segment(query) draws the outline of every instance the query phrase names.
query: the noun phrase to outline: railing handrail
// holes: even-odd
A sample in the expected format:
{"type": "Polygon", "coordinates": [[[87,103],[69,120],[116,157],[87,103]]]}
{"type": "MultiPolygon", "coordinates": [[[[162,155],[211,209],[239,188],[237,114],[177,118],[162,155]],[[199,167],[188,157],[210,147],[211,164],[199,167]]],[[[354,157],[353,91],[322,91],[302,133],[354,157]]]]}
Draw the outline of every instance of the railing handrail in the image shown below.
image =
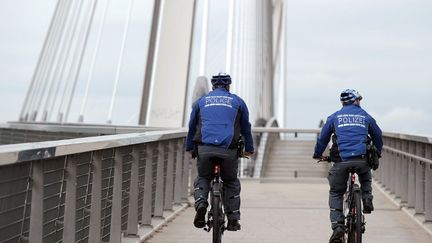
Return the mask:
{"type": "MultiPolygon", "coordinates": [[[[21,122],[10,122],[6,123],[0,124],[0,128],[21,129],[26,129],[38,131],[61,132],[69,132],[92,133],[115,134],[151,131],[186,129],[184,128],[153,127],[141,126],[114,125],[100,124],[92,124],[70,123],[59,123],[21,122]]],[[[253,127],[252,132],[289,133],[319,133],[320,129],[291,128],[269,127],[253,127]]],[[[405,133],[384,132],[383,135],[388,137],[404,139],[418,142],[431,143],[432,145],[432,137],[405,133]]]]}
{"type": "Polygon", "coordinates": [[[383,135],[389,137],[401,139],[413,141],[418,142],[427,143],[432,144],[432,137],[426,136],[417,135],[400,133],[388,132],[384,132],[383,135]]]}
{"type": "MultiPolygon", "coordinates": [[[[88,125],[89,126],[76,125],[78,126],[68,125],[69,131],[88,130],[89,132],[95,129],[99,131],[113,132],[117,131],[121,134],[70,139],[51,141],[3,145],[0,146],[0,166],[19,162],[66,155],[100,149],[106,149],[116,147],[163,140],[182,137],[186,135],[187,129],[183,128],[160,131],[147,131],[139,133],[122,133],[129,131],[142,131],[145,129],[154,129],[154,128],[118,126],[106,126],[88,125]]],[[[319,133],[321,129],[284,128],[272,127],[253,127],[252,132],[273,133],[295,133],[310,134],[319,133]]],[[[50,126],[52,131],[57,131],[62,126],[58,124],[53,127],[53,125],[39,124],[28,124],[10,123],[6,126],[2,123],[0,127],[9,128],[40,130],[45,130],[50,126]]],[[[432,144],[432,138],[424,136],[387,132],[383,132],[384,136],[432,144]]],[[[386,146],[385,148],[397,153],[419,160],[430,163],[430,160],[386,146]]]]}
{"type": "MultiPolygon", "coordinates": [[[[254,167],[254,177],[256,178],[260,178],[262,173],[263,168],[263,164],[266,159],[265,157],[268,150],[268,144],[267,139],[268,141],[269,132],[263,131],[263,134],[259,143],[259,147],[257,149],[257,155],[254,167]]],[[[265,127],[256,127],[252,128],[253,133],[254,132],[260,132],[262,128],[266,129],[270,129],[274,126],[278,126],[278,123],[275,117],[273,117],[266,123],[265,127]]]]}
{"type": "Polygon", "coordinates": [[[252,130],[252,132],[259,132],[278,133],[306,133],[304,134],[311,133],[319,133],[320,131],[320,129],[306,129],[292,128],[288,128],[270,127],[253,127],[252,130]]]}
{"type": "MultiPolygon", "coordinates": [[[[320,129],[316,129],[292,128],[268,127],[253,127],[252,130],[254,132],[260,132],[281,133],[296,133],[294,132],[301,133],[318,133],[322,130],[320,129]]],[[[383,132],[383,136],[408,140],[419,142],[427,143],[431,143],[432,145],[432,137],[410,134],[401,133],[387,132],[383,132]]]]}
{"type": "Polygon", "coordinates": [[[11,129],[30,130],[35,131],[58,132],[88,133],[95,134],[117,134],[139,132],[169,130],[176,130],[180,128],[159,127],[137,126],[116,125],[96,124],[67,123],[58,123],[50,122],[52,123],[30,122],[10,122],[6,123],[0,124],[0,128],[7,129],[11,129]]]}
{"type": "Polygon", "coordinates": [[[171,139],[184,137],[186,134],[186,129],[177,129],[179,130],[157,131],[152,131],[141,133],[132,133],[112,135],[90,137],[70,139],[51,141],[28,143],[5,145],[0,146],[0,166],[26,161],[35,160],[85,152],[124,146],[160,141],[171,139]]]}
{"type": "Polygon", "coordinates": [[[388,150],[389,151],[393,152],[400,155],[408,157],[408,158],[424,162],[429,164],[432,165],[432,160],[419,156],[409,153],[393,148],[388,146],[384,145],[384,149],[388,150]]]}

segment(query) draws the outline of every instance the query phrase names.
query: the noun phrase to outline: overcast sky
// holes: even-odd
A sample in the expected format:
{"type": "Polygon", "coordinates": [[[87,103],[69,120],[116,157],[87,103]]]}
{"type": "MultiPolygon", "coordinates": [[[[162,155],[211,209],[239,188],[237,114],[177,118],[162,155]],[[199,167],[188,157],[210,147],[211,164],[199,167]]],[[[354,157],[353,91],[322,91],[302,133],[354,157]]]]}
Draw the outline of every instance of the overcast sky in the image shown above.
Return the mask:
{"type": "MultiPolygon", "coordinates": [[[[428,135],[432,135],[432,106],[429,100],[432,88],[432,0],[288,0],[287,46],[288,50],[287,107],[287,126],[295,128],[316,128],[319,121],[341,107],[338,98],[340,91],[346,88],[356,88],[363,96],[362,106],[374,116],[383,130],[428,135]]],[[[16,120],[24,100],[48,27],[56,1],[13,0],[15,1],[0,1],[0,122],[16,120]]],[[[122,74],[120,87],[128,87],[119,90],[119,97],[113,113],[118,124],[132,124],[136,122],[144,71],[151,5],[145,0],[136,0],[124,60],[126,64],[122,74]]],[[[99,108],[108,106],[114,80],[115,62],[100,61],[96,63],[95,75],[96,79],[86,115],[89,122],[104,122],[107,111],[99,108]]],[[[127,9],[126,1],[118,0],[111,0],[107,29],[102,40],[100,60],[115,60],[118,55],[122,29],[127,9]]],[[[214,30],[214,36],[209,35],[209,43],[222,37],[214,30]]],[[[76,113],[81,102],[75,102],[72,109],[76,113]]],[[[84,67],[89,65],[90,55],[86,54],[84,67]]],[[[101,16],[100,7],[96,16],[95,27],[99,24],[97,16],[101,16]]],[[[95,37],[93,33],[89,42],[90,51],[95,37]]],[[[213,1],[213,5],[226,4],[226,1],[213,1]]],[[[77,90],[78,95],[83,92],[83,84],[77,90]]],[[[217,10],[224,11],[225,6],[216,6],[217,10]]],[[[84,75],[89,71],[83,68],[84,75]]],[[[86,79],[85,75],[79,79],[86,79]]]]}
{"type": "Polygon", "coordinates": [[[363,96],[362,106],[374,116],[384,130],[432,135],[432,106],[430,100],[432,85],[432,1],[426,0],[364,0],[360,1],[340,0],[289,0],[288,5],[288,88],[288,112],[298,119],[289,119],[289,126],[300,127],[306,121],[314,120],[319,115],[328,114],[339,108],[338,96],[343,88],[356,88],[363,96]]]}

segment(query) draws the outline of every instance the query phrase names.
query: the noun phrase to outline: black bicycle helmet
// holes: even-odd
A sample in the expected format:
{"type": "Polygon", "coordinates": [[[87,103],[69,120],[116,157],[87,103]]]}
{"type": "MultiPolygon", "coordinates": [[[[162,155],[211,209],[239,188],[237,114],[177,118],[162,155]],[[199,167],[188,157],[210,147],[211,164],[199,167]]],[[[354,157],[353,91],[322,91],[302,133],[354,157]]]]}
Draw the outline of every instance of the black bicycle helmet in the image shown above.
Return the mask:
{"type": "Polygon", "coordinates": [[[218,85],[230,85],[231,83],[231,79],[230,75],[221,72],[216,75],[212,76],[211,82],[213,86],[218,85]]]}
{"type": "Polygon", "coordinates": [[[361,96],[359,92],[353,89],[346,89],[342,91],[340,97],[340,101],[342,101],[344,103],[349,103],[353,102],[358,99],[358,100],[362,100],[363,97],[361,96]]]}

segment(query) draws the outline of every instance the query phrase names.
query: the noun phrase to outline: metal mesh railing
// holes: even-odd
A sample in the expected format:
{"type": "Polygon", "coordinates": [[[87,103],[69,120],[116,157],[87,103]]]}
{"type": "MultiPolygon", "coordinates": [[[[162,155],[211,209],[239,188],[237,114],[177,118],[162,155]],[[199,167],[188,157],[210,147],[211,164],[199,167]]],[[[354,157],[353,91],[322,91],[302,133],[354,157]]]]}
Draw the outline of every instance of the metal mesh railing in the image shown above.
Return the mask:
{"type": "Polygon", "coordinates": [[[29,176],[31,176],[31,164],[22,164],[18,166],[6,166],[0,170],[0,192],[1,190],[0,199],[0,242],[18,242],[22,239],[28,237],[30,208],[31,192],[32,183],[29,176]]]}
{"type": "Polygon", "coordinates": [[[82,243],[83,242],[88,242],[88,238],[89,226],[91,198],[92,178],[92,151],[87,153],[83,153],[78,155],[77,170],[77,186],[76,194],[77,192],[76,201],[76,232],[75,236],[76,242],[82,243]]]}
{"type": "Polygon", "coordinates": [[[387,134],[384,138],[384,147],[382,157],[380,160],[380,167],[373,175],[383,187],[388,190],[390,194],[400,201],[401,205],[413,210],[417,218],[424,222],[432,222],[432,139],[426,137],[410,136],[398,134],[387,134]]]}
{"type": "Polygon", "coordinates": [[[29,145],[11,145],[3,146],[0,152],[0,242],[119,242],[122,236],[137,236],[139,225],[150,225],[152,216],[162,216],[163,209],[172,209],[173,203],[179,203],[188,196],[188,188],[185,179],[189,180],[189,162],[184,162],[190,158],[184,155],[183,143],[185,131],[171,131],[169,132],[151,132],[147,135],[141,134],[129,134],[92,138],[75,139],[68,144],[66,140],[41,144],[36,148],[29,145]],[[175,178],[182,179],[181,186],[175,184],[175,178]],[[52,151],[47,153],[42,151],[52,151]],[[27,156],[19,155],[23,153],[27,156]]]}

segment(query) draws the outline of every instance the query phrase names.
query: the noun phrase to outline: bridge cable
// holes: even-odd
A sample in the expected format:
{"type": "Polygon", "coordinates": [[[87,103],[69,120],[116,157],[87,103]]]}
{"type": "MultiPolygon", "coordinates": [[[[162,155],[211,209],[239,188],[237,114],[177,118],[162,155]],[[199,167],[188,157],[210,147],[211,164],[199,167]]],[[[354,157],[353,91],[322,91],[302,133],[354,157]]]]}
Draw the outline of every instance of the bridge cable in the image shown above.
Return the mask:
{"type": "Polygon", "coordinates": [[[234,24],[234,30],[233,32],[235,36],[234,35],[233,42],[233,53],[232,58],[233,58],[231,71],[234,79],[233,86],[233,90],[234,92],[238,92],[239,87],[238,78],[238,60],[239,40],[239,34],[240,30],[239,25],[239,7],[240,9],[239,1],[234,1],[234,24]]]}
{"type": "Polygon", "coordinates": [[[55,95],[53,100],[53,91],[62,81],[60,76],[63,69],[62,66],[65,61],[66,63],[68,46],[73,38],[73,34],[71,38],[71,33],[70,29],[76,14],[78,13],[79,4],[76,2],[69,1],[69,9],[66,15],[63,19],[61,29],[61,33],[58,42],[59,45],[58,48],[60,50],[53,59],[53,61],[55,57],[55,64],[53,65],[51,74],[49,77],[50,82],[46,99],[42,109],[43,109],[42,121],[48,121],[53,110],[49,110],[48,107],[53,105],[56,103],[56,99],[55,95]]]}
{"type": "MultiPolygon", "coordinates": [[[[41,78],[44,82],[39,86],[38,92],[36,96],[36,100],[32,104],[32,110],[34,110],[32,117],[33,121],[37,120],[42,102],[45,98],[46,88],[47,84],[49,83],[55,69],[54,67],[57,65],[57,58],[63,50],[60,48],[63,37],[64,38],[64,27],[66,23],[67,19],[72,11],[73,11],[70,5],[74,3],[70,3],[67,10],[65,13],[66,19],[63,15],[60,23],[58,28],[60,32],[56,34],[56,38],[53,42],[53,46],[51,49],[51,55],[47,61],[46,67],[43,71],[43,74],[41,78]]],[[[65,40],[63,39],[63,43],[65,40]]]]}
{"type": "Polygon", "coordinates": [[[234,1],[236,0],[229,0],[229,4],[228,8],[229,8],[227,28],[228,28],[226,42],[226,52],[225,71],[226,73],[230,74],[231,70],[232,62],[231,64],[232,58],[233,33],[234,11],[234,1]]]}
{"type": "Polygon", "coordinates": [[[131,14],[132,16],[133,4],[134,0],[130,0],[129,5],[128,14],[126,18],[125,28],[124,29],[121,46],[119,59],[118,61],[115,79],[113,91],[111,99],[109,111],[108,116],[107,123],[110,124],[112,123],[112,114],[114,106],[117,89],[122,65],[122,62],[124,54],[124,49],[126,42],[129,26],[130,20],[131,14]]]}
{"type": "Polygon", "coordinates": [[[245,14],[245,1],[243,0],[239,2],[242,6],[240,9],[240,26],[241,31],[240,33],[239,60],[239,81],[238,79],[239,85],[239,89],[237,92],[241,95],[239,96],[244,97],[244,88],[243,81],[245,77],[244,66],[245,58],[244,54],[245,54],[245,14]]]}
{"type": "Polygon", "coordinates": [[[61,35],[57,33],[57,30],[61,28],[64,13],[67,12],[70,5],[67,5],[61,9],[56,16],[56,20],[52,28],[52,33],[48,33],[47,36],[48,39],[46,52],[45,50],[43,56],[41,60],[40,68],[37,73],[35,79],[35,84],[32,88],[32,92],[28,102],[27,111],[28,116],[27,120],[31,121],[36,119],[37,113],[34,109],[35,104],[39,96],[38,94],[43,81],[46,79],[45,74],[48,68],[51,68],[49,63],[52,58],[53,52],[57,47],[56,43],[58,42],[61,35]]]}
{"type": "Polygon", "coordinates": [[[57,121],[62,123],[65,122],[65,116],[66,102],[69,98],[73,84],[72,83],[72,74],[76,68],[78,60],[78,56],[80,52],[81,44],[83,38],[83,34],[84,24],[87,17],[90,13],[89,5],[85,5],[86,2],[91,3],[90,1],[83,0],[81,4],[81,8],[79,16],[76,20],[76,26],[74,26],[74,31],[73,35],[76,36],[75,41],[71,43],[71,47],[73,48],[73,52],[68,56],[70,63],[66,71],[61,75],[65,75],[64,80],[65,84],[63,88],[63,94],[60,101],[57,121]]]}
{"type": "Polygon", "coordinates": [[[249,82],[254,79],[251,77],[251,73],[249,72],[252,60],[253,61],[255,60],[251,59],[257,56],[255,55],[251,55],[252,53],[251,49],[253,43],[250,39],[251,35],[252,37],[251,30],[251,24],[253,27],[253,22],[252,22],[254,18],[250,15],[254,13],[254,9],[252,8],[254,4],[252,4],[248,1],[244,3],[246,4],[246,5],[244,9],[245,17],[245,33],[246,39],[245,37],[244,68],[244,77],[245,77],[242,81],[244,82],[242,87],[244,88],[244,98],[250,102],[252,101],[250,94],[250,90],[255,86],[251,85],[246,85],[246,80],[249,82]]]}
{"type": "MultiPolygon", "coordinates": [[[[51,117],[54,112],[54,107],[58,104],[57,99],[58,94],[61,86],[65,83],[64,75],[66,66],[67,66],[70,55],[71,48],[72,48],[75,37],[76,32],[76,28],[78,25],[79,19],[82,11],[81,10],[83,5],[83,1],[77,1],[78,3],[74,6],[78,10],[73,13],[70,17],[65,31],[66,33],[64,37],[65,41],[63,42],[63,46],[66,50],[63,52],[61,54],[58,61],[58,65],[56,67],[56,71],[53,77],[55,81],[53,84],[54,91],[52,100],[49,105],[48,114],[47,120],[51,120],[51,117]]],[[[59,104],[59,111],[61,107],[61,104],[59,104]]],[[[58,112],[58,118],[61,116],[58,112]]],[[[64,85],[66,88],[67,84],[64,85]]]]}
{"type": "Polygon", "coordinates": [[[199,72],[199,76],[205,76],[206,69],[207,41],[208,30],[209,12],[209,7],[210,3],[208,2],[211,0],[203,0],[204,4],[203,14],[202,21],[201,35],[200,52],[199,72]]]}
{"type": "MultiPolygon", "coordinates": [[[[60,21],[61,21],[58,26],[58,32],[57,37],[54,44],[55,47],[52,49],[56,51],[54,51],[50,61],[50,69],[48,73],[44,78],[46,82],[43,92],[39,96],[39,102],[34,102],[35,104],[39,103],[39,105],[36,105],[36,109],[39,111],[44,94],[46,85],[49,86],[47,95],[45,99],[45,104],[43,109],[42,107],[42,116],[41,120],[46,122],[47,118],[47,111],[46,106],[50,101],[52,90],[53,83],[57,81],[54,78],[55,72],[57,68],[58,62],[62,52],[63,43],[66,41],[64,37],[65,33],[65,28],[68,19],[71,13],[71,6],[72,2],[70,0],[65,10],[62,14],[60,21]]],[[[37,116],[33,119],[36,120],[37,116]]]]}
{"type": "MultiPolygon", "coordinates": [[[[72,101],[74,97],[76,86],[78,82],[79,74],[81,69],[84,56],[88,41],[88,39],[93,22],[94,17],[97,6],[98,0],[93,0],[93,3],[90,9],[90,14],[86,23],[85,22],[86,27],[85,32],[82,28],[81,31],[80,36],[84,35],[80,55],[74,75],[71,81],[73,80],[73,84],[72,88],[66,108],[65,119],[63,120],[67,122],[69,114],[72,102],[72,101]]],[[[78,55],[78,52],[74,53],[78,55]]]]}
{"type": "MultiPolygon", "coordinates": [[[[63,34],[63,28],[65,20],[64,16],[62,16],[58,27],[59,33],[56,33],[53,42],[52,48],[50,48],[50,56],[47,60],[47,64],[43,70],[43,76],[41,76],[41,80],[43,80],[39,87],[36,99],[32,104],[34,112],[32,118],[33,121],[37,120],[37,118],[40,113],[40,108],[42,103],[45,98],[45,94],[47,90],[46,87],[50,82],[50,78],[53,73],[54,67],[56,64],[55,60],[60,50],[60,44],[63,34]]],[[[65,13],[67,17],[68,12],[65,12],[65,13]]]]}
{"type": "Polygon", "coordinates": [[[46,48],[41,54],[41,60],[39,68],[35,74],[35,81],[33,87],[31,87],[31,94],[28,100],[26,108],[26,120],[28,121],[35,120],[38,112],[33,110],[35,102],[38,98],[38,93],[42,84],[45,79],[44,76],[49,62],[52,58],[51,56],[52,52],[55,48],[51,47],[57,42],[58,36],[57,31],[59,23],[62,19],[62,12],[67,11],[67,7],[59,6],[63,8],[58,9],[57,13],[54,13],[55,19],[50,31],[47,34],[46,38],[47,42],[46,48]]]}
{"type": "Polygon", "coordinates": [[[34,87],[37,76],[41,67],[42,59],[44,59],[46,53],[49,40],[52,36],[53,30],[55,24],[58,20],[59,12],[62,6],[61,5],[61,0],[58,0],[55,8],[54,13],[49,26],[48,31],[45,37],[44,43],[37,62],[35,70],[34,70],[30,85],[27,91],[25,99],[20,113],[19,120],[22,121],[26,120],[28,118],[28,114],[25,114],[27,110],[27,108],[29,104],[30,99],[29,99],[33,91],[33,87],[34,87]]]}
{"type": "Polygon", "coordinates": [[[110,0],[107,0],[105,5],[104,7],[101,25],[98,32],[97,37],[95,50],[93,54],[91,62],[85,90],[84,96],[83,98],[79,116],[78,121],[79,122],[83,122],[84,120],[84,113],[86,108],[90,84],[93,77],[94,68],[97,56],[98,56],[100,46],[101,38],[103,32],[105,27],[106,17],[109,6],[110,0]]]}

